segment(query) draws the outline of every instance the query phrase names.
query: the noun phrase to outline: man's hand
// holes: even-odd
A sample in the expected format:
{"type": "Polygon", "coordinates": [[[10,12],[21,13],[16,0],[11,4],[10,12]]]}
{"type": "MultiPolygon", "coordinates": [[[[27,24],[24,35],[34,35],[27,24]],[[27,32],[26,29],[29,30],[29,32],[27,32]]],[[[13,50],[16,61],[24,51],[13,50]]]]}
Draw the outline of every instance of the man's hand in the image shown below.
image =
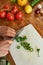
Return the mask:
{"type": "Polygon", "coordinates": [[[0,57],[6,56],[8,54],[9,46],[11,45],[12,41],[8,40],[4,40],[6,41],[0,41],[0,57]]]}
{"type": "Polygon", "coordinates": [[[6,56],[8,54],[9,46],[10,46],[12,42],[11,39],[9,40],[9,37],[12,37],[10,38],[15,37],[16,33],[15,30],[9,27],[5,26],[0,26],[0,38],[3,37],[3,40],[0,41],[0,57],[6,56]],[[7,36],[8,38],[6,38],[7,36]]]}
{"type": "Polygon", "coordinates": [[[15,30],[7,26],[0,26],[0,36],[4,36],[3,37],[7,36],[14,37],[16,34],[15,30]]]}

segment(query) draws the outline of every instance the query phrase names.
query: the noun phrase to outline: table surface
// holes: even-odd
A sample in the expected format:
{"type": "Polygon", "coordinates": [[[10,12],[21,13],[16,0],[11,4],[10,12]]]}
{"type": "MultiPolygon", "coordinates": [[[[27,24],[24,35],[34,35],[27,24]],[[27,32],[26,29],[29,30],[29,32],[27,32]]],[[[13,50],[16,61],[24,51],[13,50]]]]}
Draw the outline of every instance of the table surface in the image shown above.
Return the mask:
{"type": "MultiPolygon", "coordinates": [[[[5,20],[7,19],[4,20],[0,19],[0,25],[5,25],[11,27],[17,31],[18,30],[19,30],[30,23],[33,25],[43,38],[43,22],[39,17],[38,19],[33,15],[32,14],[30,15],[25,14],[23,20],[19,21],[17,20],[11,21],[5,20]]],[[[14,4],[11,3],[10,0],[0,0],[0,10],[2,8],[4,4],[8,4],[12,7],[14,4]]],[[[33,13],[33,12],[32,11],[32,13],[33,13]]]]}
{"type": "MultiPolygon", "coordinates": [[[[19,21],[15,20],[16,21],[12,21],[4,20],[0,19],[0,25],[4,25],[9,26],[16,30],[16,31],[19,30],[25,26],[29,24],[32,24],[43,38],[43,22],[39,17],[38,19],[35,17],[31,15],[33,14],[29,15],[26,15],[26,13],[23,19],[24,20],[19,21]]],[[[12,5],[9,1],[11,0],[0,0],[0,8],[2,8],[5,3],[8,4],[10,4],[12,7],[12,5]]],[[[14,63],[12,58],[10,54],[10,52],[6,57],[11,63],[11,65],[15,65],[15,63],[14,63]]],[[[32,11],[32,13],[33,13],[33,12],[32,11]]]]}

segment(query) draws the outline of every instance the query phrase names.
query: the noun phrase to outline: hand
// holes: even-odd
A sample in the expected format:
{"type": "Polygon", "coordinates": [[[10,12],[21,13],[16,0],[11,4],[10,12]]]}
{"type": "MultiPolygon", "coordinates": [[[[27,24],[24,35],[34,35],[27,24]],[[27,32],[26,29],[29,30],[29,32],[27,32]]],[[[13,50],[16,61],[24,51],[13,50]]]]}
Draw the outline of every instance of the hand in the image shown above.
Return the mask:
{"type": "Polygon", "coordinates": [[[7,36],[14,37],[16,34],[15,30],[7,26],[0,26],[0,36],[4,36],[3,37],[7,36]]]}
{"type": "Polygon", "coordinates": [[[6,41],[0,41],[0,57],[6,56],[8,54],[9,46],[11,45],[12,41],[8,40],[4,40],[6,41]]]}
{"type": "Polygon", "coordinates": [[[15,37],[16,33],[15,30],[9,27],[5,26],[0,26],[0,36],[4,38],[4,39],[0,41],[0,57],[5,56],[8,54],[9,46],[11,45],[12,41],[11,40],[7,40],[6,37],[15,37]]]}

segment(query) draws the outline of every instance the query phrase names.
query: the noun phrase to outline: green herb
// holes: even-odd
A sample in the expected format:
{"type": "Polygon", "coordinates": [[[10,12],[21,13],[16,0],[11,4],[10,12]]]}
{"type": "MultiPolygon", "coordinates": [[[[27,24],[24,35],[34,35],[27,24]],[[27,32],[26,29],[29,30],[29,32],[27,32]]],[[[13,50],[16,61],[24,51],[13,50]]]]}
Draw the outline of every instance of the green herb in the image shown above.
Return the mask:
{"type": "Polygon", "coordinates": [[[11,2],[15,3],[17,0],[11,0],[11,2]]]}
{"type": "MultiPolygon", "coordinates": [[[[23,42],[28,38],[26,36],[20,37],[22,36],[16,36],[15,38],[17,42],[20,42],[21,46],[25,49],[30,51],[31,53],[33,50],[33,48],[31,48],[30,43],[26,42],[23,42]]],[[[17,46],[17,49],[20,49],[20,46],[17,46]]]]}
{"type": "Polygon", "coordinates": [[[20,49],[20,46],[17,46],[17,49],[20,49]]]}
{"type": "Polygon", "coordinates": [[[20,37],[22,36],[16,36],[15,38],[17,42],[24,41],[28,38],[26,36],[20,37]]]}
{"type": "Polygon", "coordinates": [[[25,47],[23,48],[30,51],[31,53],[33,51],[33,47],[32,49],[30,45],[28,42],[21,42],[21,44],[20,42],[21,46],[25,47]]]}
{"type": "Polygon", "coordinates": [[[30,2],[30,5],[33,7],[34,6],[39,2],[41,1],[39,0],[32,0],[34,1],[30,2]]]}
{"type": "Polygon", "coordinates": [[[24,41],[28,38],[25,36],[24,36],[22,37],[22,41],[24,41]]]}
{"type": "Polygon", "coordinates": [[[39,56],[40,49],[37,49],[38,55],[39,56]]]}

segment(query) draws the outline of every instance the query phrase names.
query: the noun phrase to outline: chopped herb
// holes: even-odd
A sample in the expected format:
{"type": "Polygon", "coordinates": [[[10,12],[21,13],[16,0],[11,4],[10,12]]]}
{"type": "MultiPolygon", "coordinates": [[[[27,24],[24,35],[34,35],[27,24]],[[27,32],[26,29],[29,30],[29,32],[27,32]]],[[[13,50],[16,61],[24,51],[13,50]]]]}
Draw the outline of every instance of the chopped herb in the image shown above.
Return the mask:
{"type": "Polygon", "coordinates": [[[17,46],[17,49],[20,49],[20,46],[17,46]]]}
{"type": "Polygon", "coordinates": [[[17,42],[24,41],[28,38],[26,36],[20,37],[22,36],[16,36],[15,38],[17,42]]]}
{"type": "Polygon", "coordinates": [[[15,36],[16,41],[19,42],[20,42],[22,38],[17,36],[16,38],[15,36]]]}
{"type": "Polygon", "coordinates": [[[21,42],[21,44],[20,42],[21,46],[25,47],[23,48],[30,51],[31,53],[33,51],[33,47],[32,49],[30,45],[28,42],[21,42]]]}
{"type": "Polygon", "coordinates": [[[37,49],[38,55],[39,56],[40,49],[37,49]]]}
{"type": "MultiPolygon", "coordinates": [[[[30,45],[30,43],[24,41],[28,38],[26,36],[20,37],[22,36],[16,36],[15,38],[17,42],[20,42],[20,45],[25,49],[31,51],[29,52],[33,52],[33,49],[30,45]]],[[[17,49],[20,49],[20,46],[17,46],[17,49]]]]}
{"type": "Polygon", "coordinates": [[[24,41],[28,38],[26,36],[23,36],[22,41],[24,41]]]}
{"type": "Polygon", "coordinates": [[[29,49],[32,53],[33,52],[33,48],[30,47],[29,49]]]}

